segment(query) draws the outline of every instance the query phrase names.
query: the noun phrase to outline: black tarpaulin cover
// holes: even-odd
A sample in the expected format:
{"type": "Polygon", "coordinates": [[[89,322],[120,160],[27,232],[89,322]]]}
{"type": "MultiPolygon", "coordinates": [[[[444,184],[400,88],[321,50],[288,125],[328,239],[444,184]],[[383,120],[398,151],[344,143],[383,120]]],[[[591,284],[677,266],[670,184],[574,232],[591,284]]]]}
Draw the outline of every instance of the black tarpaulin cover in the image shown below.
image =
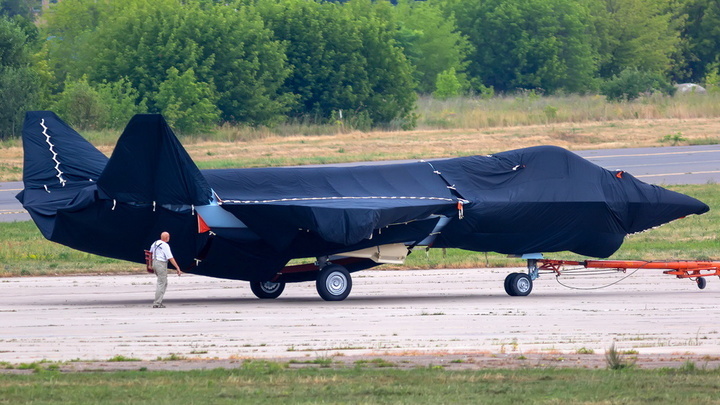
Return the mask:
{"type": "Polygon", "coordinates": [[[165,230],[173,233],[173,247],[179,262],[190,265],[199,246],[203,245],[207,235],[197,235],[197,220],[192,211],[192,204],[207,204],[212,196],[210,188],[202,175],[160,115],[138,115],[133,118],[121,136],[111,158],[106,157],[53,113],[48,111],[27,112],[23,133],[24,155],[25,162],[23,176],[25,188],[17,197],[28,211],[45,237],[53,241],[87,252],[130,261],[141,262],[140,254],[165,230]]]}
{"type": "Polygon", "coordinates": [[[298,233],[309,231],[320,235],[323,240],[347,246],[353,245],[371,237],[375,231],[393,224],[399,224],[426,218],[431,215],[440,214],[452,215],[458,202],[440,176],[433,173],[432,167],[425,162],[391,165],[376,165],[345,167],[308,167],[230,170],[210,170],[202,172],[214,190],[223,201],[223,207],[234,214],[258,234],[280,249],[285,248],[298,233]]]}
{"type": "Polygon", "coordinates": [[[55,216],[59,208],[69,205],[73,200],[78,199],[84,188],[94,185],[109,159],[62,120],[55,113],[48,111],[34,111],[26,113],[22,139],[24,152],[23,173],[24,190],[17,197],[30,214],[38,227],[46,238],[51,239],[55,224],[55,216]]]}
{"type": "Polygon", "coordinates": [[[607,257],[619,248],[627,234],[642,231],[688,215],[705,213],[707,205],[691,197],[641,182],[629,174],[608,171],[564,149],[549,146],[521,149],[492,155],[408,163],[199,171],[160,115],[136,115],[122,134],[110,161],[50,112],[29,112],[22,138],[25,146],[24,190],[18,197],[48,239],[88,252],[143,263],[143,250],[164,231],[170,231],[173,251],[182,268],[189,268],[200,255],[204,259],[192,272],[211,276],[256,281],[268,281],[292,258],[317,257],[391,243],[416,244],[435,232],[434,246],[515,254],[568,251],[594,257],[607,257]],[[213,190],[220,199],[220,207],[248,226],[240,231],[237,220],[214,224],[213,234],[198,230],[197,206],[211,204],[213,190]]]}
{"type": "Polygon", "coordinates": [[[207,204],[212,197],[210,188],[202,175],[161,115],[157,114],[139,114],[134,116],[124,130],[110,159],[98,182],[98,187],[110,197],[121,202],[156,202],[156,204],[189,204],[200,205],[207,204]]]}
{"type": "Polygon", "coordinates": [[[24,123],[22,141],[24,150],[23,177],[25,188],[61,187],[67,183],[84,182],[91,180],[96,181],[109,159],[62,120],[54,112],[44,111],[27,112],[24,123]]]}
{"type": "Polygon", "coordinates": [[[465,220],[451,222],[445,229],[436,245],[474,250],[516,254],[535,252],[571,251],[579,254],[596,257],[608,257],[619,248],[627,234],[643,231],[691,214],[701,214],[710,210],[707,205],[691,197],[642,182],[627,173],[610,171],[596,165],[569,151],[554,146],[541,146],[499,153],[489,157],[475,156],[432,162],[447,181],[458,185],[458,192],[471,202],[465,207],[465,220]]]}

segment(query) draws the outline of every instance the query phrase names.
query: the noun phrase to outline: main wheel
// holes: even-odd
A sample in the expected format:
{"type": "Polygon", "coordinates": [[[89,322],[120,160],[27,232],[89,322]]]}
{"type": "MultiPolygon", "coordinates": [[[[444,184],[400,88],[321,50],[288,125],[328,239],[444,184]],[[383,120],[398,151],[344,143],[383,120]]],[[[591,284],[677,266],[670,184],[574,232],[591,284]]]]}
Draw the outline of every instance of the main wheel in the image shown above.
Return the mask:
{"type": "Polygon", "coordinates": [[[703,277],[698,277],[696,281],[697,285],[699,289],[703,289],[706,287],[707,283],[706,279],[703,277]]]}
{"type": "Polygon", "coordinates": [[[316,287],[319,295],[326,301],[343,301],[349,294],[352,287],[352,281],[349,273],[343,266],[331,264],[321,269],[316,282],[316,287]]]}
{"type": "Polygon", "coordinates": [[[512,273],[506,277],[505,284],[505,289],[509,296],[526,296],[530,294],[532,290],[533,284],[531,279],[528,274],[522,273],[512,273]]]}
{"type": "Polygon", "coordinates": [[[267,281],[265,282],[250,282],[250,286],[252,291],[258,298],[263,299],[274,299],[280,296],[284,290],[286,284],[281,282],[275,282],[267,281]]]}

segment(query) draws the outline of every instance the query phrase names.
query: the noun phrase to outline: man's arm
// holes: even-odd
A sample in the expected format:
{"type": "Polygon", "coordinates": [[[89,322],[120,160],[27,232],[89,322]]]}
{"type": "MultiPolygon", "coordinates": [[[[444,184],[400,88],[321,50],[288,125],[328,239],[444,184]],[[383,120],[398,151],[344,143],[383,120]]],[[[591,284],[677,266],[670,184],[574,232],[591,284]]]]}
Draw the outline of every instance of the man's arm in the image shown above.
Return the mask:
{"type": "Polygon", "coordinates": [[[173,264],[173,265],[176,269],[178,276],[180,276],[183,272],[181,271],[179,266],[174,258],[170,258],[169,261],[169,262],[173,264]]]}

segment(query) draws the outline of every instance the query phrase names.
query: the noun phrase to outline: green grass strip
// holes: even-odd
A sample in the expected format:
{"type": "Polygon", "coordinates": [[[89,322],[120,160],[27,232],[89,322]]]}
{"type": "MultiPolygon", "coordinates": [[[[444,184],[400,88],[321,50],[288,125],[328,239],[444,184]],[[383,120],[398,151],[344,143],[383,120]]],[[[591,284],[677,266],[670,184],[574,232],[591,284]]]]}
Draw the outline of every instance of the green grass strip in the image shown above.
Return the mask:
{"type": "Polygon", "coordinates": [[[692,368],[651,370],[627,369],[623,371],[578,369],[539,369],[451,371],[436,367],[409,369],[375,369],[361,368],[329,369],[317,368],[289,369],[283,364],[249,360],[237,369],[219,369],[207,371],[163,372],[138,371],[65,373],[46,371],[22,375],[0,374],[0,403],[19,404],[276,404],[466,404],[474,403],[491,404],[645,404],[720,404],[720,371],[692,368]]]}

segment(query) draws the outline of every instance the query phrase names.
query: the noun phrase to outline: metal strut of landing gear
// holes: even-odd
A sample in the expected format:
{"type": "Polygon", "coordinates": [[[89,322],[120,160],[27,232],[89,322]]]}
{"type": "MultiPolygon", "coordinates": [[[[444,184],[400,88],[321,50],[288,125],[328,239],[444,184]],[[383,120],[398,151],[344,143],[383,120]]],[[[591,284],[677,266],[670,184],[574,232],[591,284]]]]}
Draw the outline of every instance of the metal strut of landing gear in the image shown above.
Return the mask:
{"type": "MultiPolygon", "coordinates": [[[[278,273],[276,277],[269,281],[257,282],[258,281],[250,282],[250,287],[255,296],[261,299],[274,299],[279,297],[283,292],[285,288],[286,282],[280,281],[284,275],[303,274],[303,281],[315,280],[318,293],[320,297],[327,301],[342,301],[350,294],[352,287],[352,280],[349,271],[342,265],[335,263],[330,263],[327,257],[320,257],[316,263],[288,266],[278,273]]],[[[350,258],[339,261],[352,264],[358,260],[350,258]]]]}

